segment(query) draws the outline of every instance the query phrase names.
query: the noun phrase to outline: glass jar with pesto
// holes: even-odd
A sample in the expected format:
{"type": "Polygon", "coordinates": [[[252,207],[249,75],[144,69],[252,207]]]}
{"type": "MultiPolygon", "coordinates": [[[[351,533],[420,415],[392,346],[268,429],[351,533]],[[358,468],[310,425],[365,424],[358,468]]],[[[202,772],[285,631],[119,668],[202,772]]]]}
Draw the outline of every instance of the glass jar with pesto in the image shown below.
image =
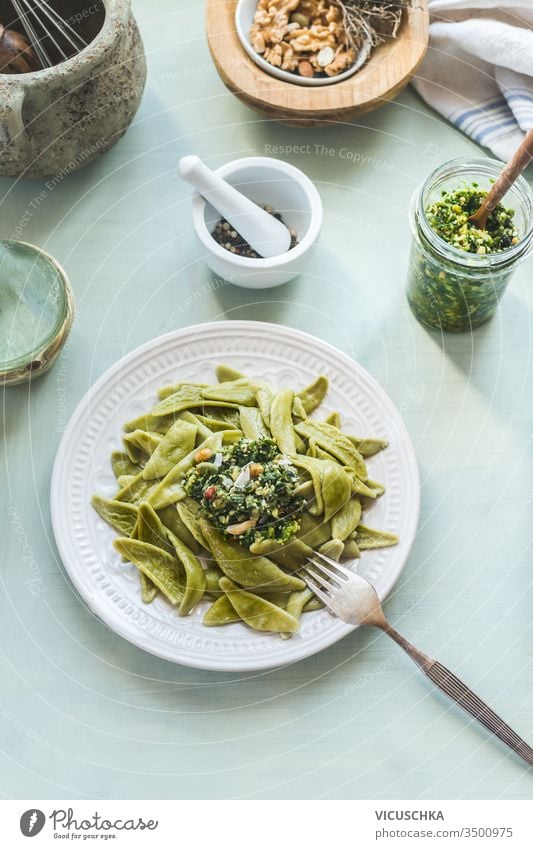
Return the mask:
{"type": "Polygon", "coordinates": [[[490,217],[485,231],[480,231],[468,223],[468,215],[475,212],[494,181],[500,174],[503,166],[500,161],[484,158],[467,160],[457,159],[447,162],[434,171],[415,194],[411,203],[410,220],[413,237],[408,275],[407,295],[410,306],[417,319],[429,327],[449,331],[465,331],[474,329],[492,317],[516,267],[529,253],[533,237],[533,198],[526,180],[520,176],[490,217]]]}

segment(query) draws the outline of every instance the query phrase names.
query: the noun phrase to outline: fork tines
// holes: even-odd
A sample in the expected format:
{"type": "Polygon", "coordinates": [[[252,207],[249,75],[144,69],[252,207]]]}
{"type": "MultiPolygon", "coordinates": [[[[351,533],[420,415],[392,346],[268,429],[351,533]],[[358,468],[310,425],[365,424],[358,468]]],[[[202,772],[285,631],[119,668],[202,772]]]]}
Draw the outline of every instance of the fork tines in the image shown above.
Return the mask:
{"type": "Polygon", "coordinates": [[[308,586],[322,602],[329,606],[331,605],[331,592],[340,587],[353,575],[353,572],[327,556],[319,552],[314,552],[312,557],[308,558],[307,565],[301,568],[302,576],[308,586]]]}

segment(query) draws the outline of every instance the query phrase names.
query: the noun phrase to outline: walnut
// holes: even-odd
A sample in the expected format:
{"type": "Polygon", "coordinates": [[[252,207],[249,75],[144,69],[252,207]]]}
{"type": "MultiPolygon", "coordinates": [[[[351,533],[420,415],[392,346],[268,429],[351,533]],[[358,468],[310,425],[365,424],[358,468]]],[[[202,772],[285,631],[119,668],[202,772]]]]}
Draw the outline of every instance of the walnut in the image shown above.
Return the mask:
{"type": "Polygon", "coordinates": [[[346,42],[346,33],[342,22],[336,22],[332,21],[328,25],[329,30],[334,36],[336,40],[339,44],[346,42]]]}
{"type": "MultiPolygon", "coordinates": [[[[327,29],[322,27],[320,33],[312,28],[295,37],[291,37],[290,42],[293,49],[297,52],[309,52],[314,53],[319,51],[324,47],[329,46],[336,47],[335,39],[327,29]]],[[[290,35],[293,36],[292,32],[290,35]]]]}
{"type": "Polygon", "coordinates": [[[269,47],[265,50],[264,55],[265,60],[267,61],[275,67],[281,67],[282,63],[282,49],[280,44],[276,44],[271,47],[269,47]]]}
{"type": "Polygon", "coordinates": [[[250,31],[250,39],[253,49],[259,54],[264,54],[266,47],[265,40],[263,31],[256,25],[253,25],[250,31]]]}
{"type": "Polygon", "coordinates": [[[330,35],[331,35],[328,27],[323,25],[312,25],[309,30],[310,34],[315,37],[323,39],[329,39],[330,35]]]}
{"type": "Polygon", "coordinates": [[[285,37],[288,42],[303,35],[307,35],[309,31],[308,28],[301,27],[295,28],[289,28],[285,37]]]}
{"type": "Polygon", "coordinates": [[[316,17],[317,13],[318,5],[317,0],[300,0],[298,11],[305,15],[309,18],[316,17]]]}
{"type": "Polygon", "coordinates": [[[258,27],[262,32],[265,43],[277,44],[282,41],[287,31],[291,10],[297,6],[299,0],[275,0],[266,7],[264,3],[259,5],[254,17],[254,22],[251,29],[251,35],[256,35],[258,27]]]}
{"type": "Polygon", "coordinates": [[[271,7],[277,3],[280,9],[283,9],[286,13],[290,13],[296,10],[299,6],[300,0],[271,0],[270,5],[271,7]]]}
{"type": "Polygon", "coordinates": [[[298,66],[298,62],[299,60],[297,56],[295,56],[293,48],[288,44],[283,42],[281,45],[283,58],[281,66],[282,70],[292,71],[291,72],[295,71],[298,66]]]}
{"type": "Polygon", "coordinates": [[[259,0],[250,32],[251,44],[256,52],[263,55],[266,61],[276,67],[293,72],[298,70],[303,63],[310,76],[313,71],[321,74],[325,71],[328,76],[334,76],[349,66],[355,57],[348,40],[341,10],[329,0],[259,0]],[[324,68],[324,48],[335,50],[335,58],[324,68]],[[322,50],[321,64],[316,59],[322,50]],[[311,22],[309,26],[305,25],[307,21],[311,22]]]}
{"type": "Polygon", "coordinates": [[[268,41],[269,41],[273,44],[277,44],[281,43],[285,35],[286,29],[284,26],[272,27],[265,35],[268,41]]]}
{"type": "Polygon", "coordinates": [[[267,11],[257,10],[254,16],[254,25],[261,27],[269,26],[272,22],[273,18],[273,15],[270,15],[267,11]]]}
{"type": "Polygon", "coordinates": [[[298,59],[294,54],[292,47],[288,44],[284,43],[279,43],[265,50],[264,57],[269,63],[284,70],[295,71],[298,64],[298,59]]]}
{"type": "Polygon", "coordinates": [[[291,46],[284,42],[269,47],[265,50],[264,57],[269,63],[284,70],[295,71],[299,60],[294,56],[294,52],[291,46]]]}
{"type": "Polygon", "coordinates": [[[325,14],[325,18],[327,23],[342,23],[343,18],[339,7],[330,4],[325,14]]]}
{"type": "Polygon", "coordinates": [[[355,60],[355,52],[352,48],[346,49],[339,48],[334,60],[327,66],[323,69],[329,77],[338,75],[352,65],[355,60]]]}
{"type": "Polygon", "coordinates": [[[269,15],[271,20],[276,19],[280,22],[284,20],[288,22],[290,15],[298,6],[298,0],[271,0],[272,2],[264,3],[259,2],[257,11],[261,11],[265,12],[269,15]]]}

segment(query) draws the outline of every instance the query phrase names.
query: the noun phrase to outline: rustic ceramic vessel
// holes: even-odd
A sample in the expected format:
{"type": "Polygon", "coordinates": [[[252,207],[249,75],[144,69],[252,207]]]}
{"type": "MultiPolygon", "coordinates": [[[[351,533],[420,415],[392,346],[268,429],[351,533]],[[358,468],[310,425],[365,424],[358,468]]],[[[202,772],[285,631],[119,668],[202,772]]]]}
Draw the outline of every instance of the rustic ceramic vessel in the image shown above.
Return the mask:
{"type": "Polygon", "coordinates": [[[8,176],[39,177],[65,175],[85,166],[116,143],[124,133],[133,119],[142,97],[146,78],[146,62],[140,34],[131,10],[131,0],[103,0],[105,18],[84,22],[90,35],[91,27],[99,27],[92,40],[80,53],[50,68],[30,73],[12,75],[0,74],[0,174],[8,176]]]}

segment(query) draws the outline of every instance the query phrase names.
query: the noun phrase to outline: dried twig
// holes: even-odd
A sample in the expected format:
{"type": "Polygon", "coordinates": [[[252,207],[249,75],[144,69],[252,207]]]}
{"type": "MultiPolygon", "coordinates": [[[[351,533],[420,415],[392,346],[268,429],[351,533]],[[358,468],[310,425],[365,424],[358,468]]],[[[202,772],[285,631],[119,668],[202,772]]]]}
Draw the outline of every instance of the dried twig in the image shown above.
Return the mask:
{"type": "Polygon", "coordinates": [[[334,4],[340,8],[343,14],[345,29],[355,49],[359,50],[362,44],[366,43],[373,47],[377,46],[388,38],[395,38],[402,20],[403,11],[412,4],[414,0],[331,0],[334,4]]]}

